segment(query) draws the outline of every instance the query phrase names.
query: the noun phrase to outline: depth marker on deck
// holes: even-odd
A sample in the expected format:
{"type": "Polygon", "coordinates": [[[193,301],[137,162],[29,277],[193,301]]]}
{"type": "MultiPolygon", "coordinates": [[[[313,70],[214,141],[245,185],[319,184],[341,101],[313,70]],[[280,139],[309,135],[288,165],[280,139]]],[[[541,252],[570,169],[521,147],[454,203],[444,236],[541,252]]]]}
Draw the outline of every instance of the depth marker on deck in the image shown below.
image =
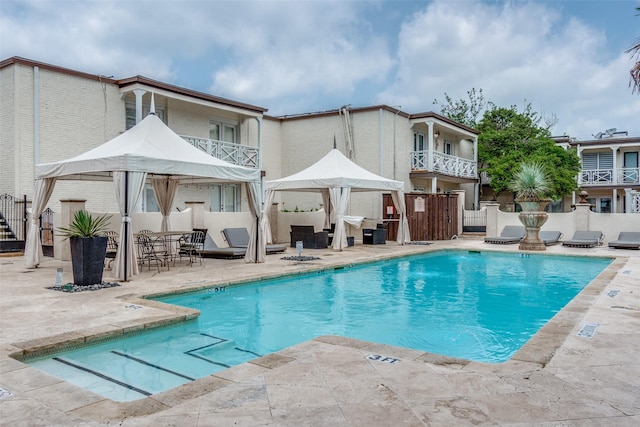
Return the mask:
{"type": "Polygon", "coordinates": [[[582,326],[581,330],[577,333],[577,336],[591,338],[594,336],[599,325],[598,323],[587,323],[582,326]]]}

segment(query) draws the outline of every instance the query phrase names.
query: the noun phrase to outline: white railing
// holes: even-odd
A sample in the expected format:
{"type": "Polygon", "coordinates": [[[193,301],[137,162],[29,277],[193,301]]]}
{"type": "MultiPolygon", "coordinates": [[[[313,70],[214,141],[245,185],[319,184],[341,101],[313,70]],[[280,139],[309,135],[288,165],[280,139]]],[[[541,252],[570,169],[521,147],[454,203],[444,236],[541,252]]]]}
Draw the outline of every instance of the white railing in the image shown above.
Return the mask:
{"type": "Polygon", "coordinates": [[[581,173],[581,184],[590,185],[601,185],[624,184],[636,184],[640,183],[640,168],[621,168],[616,170],[612,169],[582,170],[581,173]]]}
{"type": "Polygon", "coordinates": [[[233,164],[253,168],[259,168],[259,148],[222,141],[188,136],[180,136],[185,140],[197,148],[216,158],[220,159],[233,164]]]}
{"type": "Polygon", "coordinates": [[[640,214],[640,192],[632,192],[631,195],[631,205],[630,212],[632,213],[636,213],[640,214]]]}
{"type": "Polygon", "coordinates": [[[415,151],[411,152],[411,171],[424,171],[437,172],[446,175],[473,179],[477,179],[477,162],[471,160],[458,157],[437,152],[431,152],[426,150],[422,151],[415,151]],[[429,157],[431,153],[433,161],[433,171],[429,167],[429,157]]]}

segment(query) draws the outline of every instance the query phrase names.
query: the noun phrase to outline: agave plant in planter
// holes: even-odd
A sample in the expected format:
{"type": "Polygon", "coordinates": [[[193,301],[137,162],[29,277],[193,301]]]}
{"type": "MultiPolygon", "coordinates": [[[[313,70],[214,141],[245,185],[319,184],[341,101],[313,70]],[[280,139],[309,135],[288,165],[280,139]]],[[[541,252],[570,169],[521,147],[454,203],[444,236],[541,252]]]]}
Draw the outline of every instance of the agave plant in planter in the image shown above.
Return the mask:
{"type": "Polygon", "coordinates": [[[107,237],[103,235],[108,228],[111,216],[106,214],[98,216],[93,216],[85,210],[80,210],[75,213],[73,221],[66,227],[62,227],[58,228],[58,235],[64,237],[70,241],[73,274],[74,284],[81,286],[100,284],[102,280],[104,265],[106,255],[107,237]]]}
{"type": "Polygon", "coordinates": [[[523,162],[515,174],[510,186],[510,188],[516,195],[515,202],[519,204],[522,210],[519,215],[519,219],[525,227],[526,233],[524,238],[520,243],[519,249],[524,250],[533,250],[542,251],[546,250],[545,244],[539,237],[539,233],[540,227],[547,221],[548,216],[544,209],[552,200],[547,197],[551,189],[551,184],[550,179],[543,165],[535,162],[523,162]]]}

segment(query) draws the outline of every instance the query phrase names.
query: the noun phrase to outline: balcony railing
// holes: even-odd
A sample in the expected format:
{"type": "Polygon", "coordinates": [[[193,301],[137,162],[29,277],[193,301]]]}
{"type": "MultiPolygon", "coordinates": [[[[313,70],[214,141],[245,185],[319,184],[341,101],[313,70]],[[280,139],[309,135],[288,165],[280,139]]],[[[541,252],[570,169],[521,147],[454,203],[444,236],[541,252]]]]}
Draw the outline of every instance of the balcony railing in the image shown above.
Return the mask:
{"type": "Polygon", "coordinates": [[[601,185],[617,185],[636,184],[640,183],[640,168],[621,168],[619,169],[608,169],[586,170],[581,171],[580,179],[580,185],[592,185],[596,186],[601,185]]]}
{"type": "Polygon", "coordinates": [[[259,148],[222,141],[188,136],[180,136],[185,140],[197,148],[216,158],[220,159],[233,164],[253,168],[259,168],[259,148]]]}
{"type": "Polygon", "coordinates": [[[411,152],[411,171],[421,171],[436,172],[445,175],[473,179],[477,179],[477,162],[459,157],[442,153],[426,151],[415,151],[411,152]],[[430,154],[432,157],[433,170],[429,169],[430,161],[430,154]]]}

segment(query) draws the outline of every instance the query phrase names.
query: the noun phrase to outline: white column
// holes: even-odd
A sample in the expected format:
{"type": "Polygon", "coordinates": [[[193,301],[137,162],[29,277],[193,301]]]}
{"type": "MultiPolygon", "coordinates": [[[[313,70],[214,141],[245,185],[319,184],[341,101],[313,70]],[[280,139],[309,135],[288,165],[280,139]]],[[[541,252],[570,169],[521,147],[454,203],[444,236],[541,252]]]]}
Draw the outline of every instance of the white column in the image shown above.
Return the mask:
{"type": "Polygon", "coordinates": [[[427,122],[428,128],[428,155],[427,170],[433,173],[434,167],[434,149],[433,126],[433,122],[427,122]]]}
{"type": "MultiPolygon", "coordinates": [[[[581,169],[578,175],[577,182],[579,188],[582,184],[582,172],[583,168],[582,161],[582,149],[580,145],[577,145],[577,154],[580,160],[581,164],[581,169]]],[[[574,198],[574,205],[575,203],[575,196],[574,198]]]]}
{"type": "Polygon", "coordinates": [[[431,180],[431,193],[436,194],[437,192],[437,177],[433,177],[431,180]]]}
{"type": "Polygon", "coordinates": [[[473,143],[473,155],[475,166],[475,175],[476,182],[474,186],[474,203],[475,209],[479,209],[479,197],[480,179],[480,175],[478,171],[478,138],[474,136],[473,143]]]}
{"type": "Polygon", "coordinates": [[[617,155],[619,146],[612,146],[611,149],[613,152],[613,172],[612,181],[613,185],[618,184],[617,155]]]}
{"type": "Polygon", "coordinates": [[[617,190],[618,189],[614,188],[612,190],[612,213],[617,213],[617,190]]]}
{"type": "Polygon", "coordinates": [[[140,122],[142,119],[143,110],[142,107],[142,98],[146,91],[141,89],[136,89],[133,91],[136,98],[136,124],[140,122]]]}

